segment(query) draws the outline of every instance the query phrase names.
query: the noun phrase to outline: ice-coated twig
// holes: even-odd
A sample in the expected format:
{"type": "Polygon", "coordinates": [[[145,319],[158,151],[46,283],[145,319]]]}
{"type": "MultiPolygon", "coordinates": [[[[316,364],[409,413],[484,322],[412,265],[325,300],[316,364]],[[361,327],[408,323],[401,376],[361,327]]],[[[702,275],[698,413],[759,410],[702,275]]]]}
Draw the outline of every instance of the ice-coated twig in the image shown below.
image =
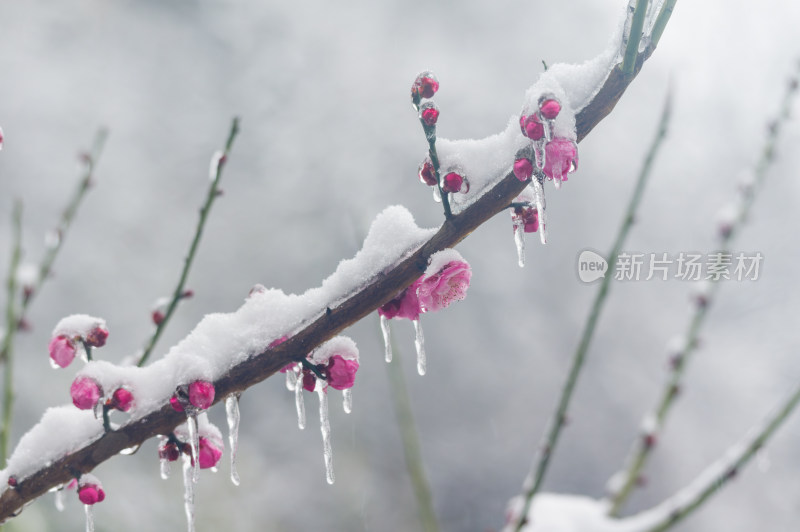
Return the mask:
{"type": "Polygon", "coordinates": [[[326,476],[326,480],[328,484],[333,484],[335,480],[332,459],[332,450],[330,430],[330,424],[328,406],[328,398],[324,382],[317,379],[315,387],[319,400],[319,409],[320,425],[323,443],[323,453],[326,476]]]}
{"type": "Polygon", "coordinates": [[[519,531],[525,523],[532,500],[540,488],[566,419],[567,411],[590,344],[607,296],[619,252],[622,248],[632,225],[646,185],[651,172],[652,164],[666,135],[671,109],[671,98],[669,93],[666,98],[656,133],[646,156],[613,246],[607,258],[608,266],[597,293],[572,360],[570,370],[555,411],[539,449],[532,468],[523,485],[524,505],[511,529],[519,531]]]}
{"type": "MultiPolygon", "coordinates": [[[[240,484],[240,481],[236,465],[236,461],[238,449],[238,436],[240,419],[239,404],[239,394],[232,394],[225,398],[226,417],[229,431],[230,457],[230,462],[231,470],[230,474],[232,483],[237,486],[240,484]]],[[[287,371],[287,374],[292,372],[287,371]]]]}
{"type": "Polygon", "coordinates": [[[764,445],[794,410],[800,401],[800,386],[797,386],[772,414],[766,417],[759,427],[754,427],[742,441],[728,450],[725,455],[699,475],[693,482],[671,497],[652,509],[638,515],[645,518],[648,513],[664,516],[656,523],[643,532],[662,532],[674,526],[699,507],[722,487],[734,478],[737,474],[764,445]]]}
{"type": "MultiPolygon", "coordinates": [[[[423,528],[426,532],[437,532],[439,528],[433,505],[433,499],[423,463],[419,439],[417,432],[410,400],[401,362],[398,359],[397,363],[387,365],[390,388],[390,394],[397,419],[398,427],[401,435],[406,466],[417,503],[418,514],[423,528]]],[[[401,354],[393,345],[399,359],[401,354]]]]}
{"type": "Polygon", "coordinates": [[[192,481],[197,484],[199,477],[199,436],[197,416],[196,412],[193,411],[193,408],[187,408],[186,413],[186,423],[190,441],[192,470],[192,481]]]}
{"type": "MultiPolygon", "coordinates": [[[[724,229],[719,232],[721,246],[718,251],[723,254],[731,253],[733,239],[747,219],[757,192],[762,185],[773,160],[776,146],[782,126],[790,117],[790,109],[797,90],[796,82],[789,82],[777,118],[772,121],[767,129],[767,136],[758,162],[755,167],[752,183],[748,183],[740,192],[739,203],[735,211],[735,216],[724,229]]],[[[649,414],[655,421],[656,428],[660,431],[677,396],[688,363],[698,346],[700,331],[714,299],[714,295],[719,286],[718,279],[712,277],[706,281],[709,285],[703,295],[703,301],[696,304],[686,332],[670,364],[671,370],[653,413],[649,414]]],[[[613,516],[618,515],[623,505],[634,488],[652,450],[653,445],[645,445],[641,438],[637,438],[626,460],[624,480],[619,490],[612,495],[609,514],[613,516]]]]}
{"type": "Polygon", "coordinates": [[[660,40],[667,23],[672,15],[677,0],[665,0],[655,21],[650,36],[650,46],[655,48],[660,40]]]}
{"type": "Polygon", "coordinates": [[[201,240],[203,230],[213,203],[219,195],[219,183],[221,179],[226,161],[239,130],[239,118],[235,117],[232,121],[224,149],[221,155],[215,152],[214,157],[216,164],[216,173],[208,189],[205,201],[200,211],[200,215],[193,239],[182,269],[180,277],[163,317],[157,325],[153,334],[149,339],[138,362],[139,367],[144,365],[150,357],[157,342],[175,310],[179,301],[184,297],[186,281],[201,240]]]}
{"type": "Polygon", "coordinates": [[[385,361],[389,364],[392,360],[392,345],[391,330],[389,322],[389,319],[382,315],[380,315],[380,325],[385,348],[385,361]]]}
{"type": "Polygon", "coordinates": [[[188,532],[194,532],[195,528],[194,488],[195,481],[192,463],[192,459],[183,453],[182,458],[182,465],[184,488],[184,506],[187,522],[188,532]]]}
{"type": "Polygon", "coordinates": [[[2,351],[4,363],[4,387],[2,409],[2,424],[0,428],[0,462],[5,468],[8,449],[9,436],[12,422],[14,394],[13,383],[13,344],[21,313],[17,313],[17,273],[22,253],[21,233],[22,229],[22,204],[21,200],[15,200],[12,214],[12,245],[8,275],[6,282],[6,309],[5,332],[2,338],[2,351]]]}
{"type": "MultiPolygon", "coordinates": [[[[307,324],[299,324],[293,336],[280,345],[252,355],[231,367],[213,382],[219,398],[235,392],[241,392],[268,378],[287,365],[305,358],[312,349],[373,312],[419,278],[419,264],[424,264],[433,253],[456,245],[481,225],[506,208],[526,186],[510,170],[507,175],[484,191],[459,213],[444,221],[440,229],[406,258],[387,270],[347,297],[329,303],[330,310],[307,324]]],[[[183,421],[183,416],[166,403],[161,407],[65,454],[61,458],[34,466],[29,474],[20,479],[16,489],[6,489],[0,493],[0,522],[9,518],[28,502],[44,494],[52,487],[70,481],[70,469],[86,472],[127,448],[160,434],[167,434],[183,421]]],[[[620,66],[616,65],[611,69],[601,87],[576,115],[577,141],[582,140],[610,113],[634,78],[622,76],[620,66]]],[[[636,72],[652,52],[652,47],[647,48],[636,63],[636,72]]]]}

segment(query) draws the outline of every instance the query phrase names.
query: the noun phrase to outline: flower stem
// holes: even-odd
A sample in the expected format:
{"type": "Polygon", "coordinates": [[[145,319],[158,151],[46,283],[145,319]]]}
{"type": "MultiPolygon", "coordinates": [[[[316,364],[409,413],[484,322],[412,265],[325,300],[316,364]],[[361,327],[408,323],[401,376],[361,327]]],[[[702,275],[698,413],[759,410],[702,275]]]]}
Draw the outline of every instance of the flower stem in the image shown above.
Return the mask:
{"type": "Polygon", "coordinates": [[[520,530],[523,526],[533,498],[540,488],[549,465],[549,461],[556,446],[565,421],[568,407],[606,298],[614,272],[618,255],[626,239],[633,222],[652,168],[653,161],[666,135],[671,109],[671,96],[667,94],[655,137],[652,142],[643,164],[616,239],[608,256],[608,268],[599,288],[576,350],[573,356],[571,368],[561,394],[555,413],[550,422],[546,436],[540,447],[534,466],[525,482],[524,503],[523,510],[519,515],[514,530],[520,530]]]}
{"type": "Polygon", "coordinates": [[[225,160],[229,154],[235,138],[239,131],[239,118],[235,117],[232,121],[222,157],[217,165],[216,173],[207,193],[205,203],[201,209],[199,221],[177,285],[163,318],[157,325],[155,331],[148,341],[142,355],[138,362],[137,366],[143,366],[151,355],[157,342],[175,310],[179,301],[183,297],[185,284],[199,245],[204,227],[212,205],[218,194],[218,186],[221,179],[225,160]]]}
{"type": "MultiPolygon", "coordinates": [[[[392,364],[385,364],[388,374],[390,386],[390,393],[401,435],[406,466],[417,503],[418,513],[424,532],[438,532],[439,528],[432,502],[432,495],[426,475],[409,395],[403,372],[400,354],[392,336],[392,349],[395,359],[392,364]]],[[[391,328],[391,319],[387,326],[391,328]]]]}
{"type": "MultiPolygon", "coordinates": [[[[791,81],[787,87],[778,116],[767,129],[767,137],[758,162],[755,167],[753,183],[749,185],[747,193],[742,193],[739,211],[729,230],[720,235],[721,243],[719,253],[729,254],[734,237],[746,222],[755,199],[756,193],[763,184],[767,172],[774,158],[774,152],[782,125],[789,119],[791,104],[797,88],[791,81]]],[[[717,279],[711,276],[706,304],[696,304],[694,313],[690,320],[680,353],[678,363],[674,364],[670,376],[662,389],[661,396],[654,411],[655,430],[660,430],[674,403],[689,360],[697,348],[700,331],[704,322],[718,286],[717,279]]],[[[609,515],[614,516],[618,515],[624,503],[634,488],[652,450],[652,445],[643,445],[639,437],[629,455],[623,483],[620,488],[612,497],[609,515]]]]}
{"type": "Polygon", "coordinates": [[[655,48],[658,44],[668,21],[670,18],[677,0],[665,0],[653,26],[651,33],[651,47],[655,48]]]}
{"type": "Polygon", "coordinates": [[[17,272],[22,253],[21,244],[22,204],[21,200],[16,200],[12,212],[13,242],[8,276],[6,284],[7,291],[6,318],[6,329],[2,342],[2,351],[5,359],[4,372],[4,388],[2,410],[2,426],[0,426],[0,460],[2,467],[6,468],[6,463],[13,411],[14,392],[13,387],[13,342],[15,333],[18,327],[19,317],[17,310],[17,286],[16,282],[17,272]]]}

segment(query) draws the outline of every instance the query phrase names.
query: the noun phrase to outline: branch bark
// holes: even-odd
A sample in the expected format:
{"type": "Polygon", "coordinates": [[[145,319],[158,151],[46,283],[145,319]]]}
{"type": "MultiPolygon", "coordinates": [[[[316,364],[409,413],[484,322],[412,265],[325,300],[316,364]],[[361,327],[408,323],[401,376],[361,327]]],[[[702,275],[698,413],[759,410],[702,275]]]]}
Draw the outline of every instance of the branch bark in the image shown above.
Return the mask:
{"type": "MultiPolygon", "coordinates": [[[[303,359],[314,348],[373,312],[418,278],[426,267],[428,258],[435,252],[454,246],[494,215],[506,209],[512,200],[527,186],[510,172],[496,185],[461,213],[446,220],[436,234],[432,237],[414,254],[306,327],[285,342],[265,352],[259,353],[234,367],[215,383],[217,403],[232,393],[240,392],[268,378],[289,363],[303,359]]],[[[52,488],[70,481],[76,472],[87,473],[106,460],[159,434],[167,434],[186,419],[166,403],[162,408],[143,418],[106,433],[99,439],[54,462],[23,479],[17,479],[17,486],[5,490],[0,497],[0,523],[17,514],[24,506],[52,488]]],[[[576,116],[578,141],[582,140],[594,127],[610,113],[654,49],[649,48],[637,56],[633,76],[623,76],[620,64],[614,67],[596,96],[576,116]]]]}

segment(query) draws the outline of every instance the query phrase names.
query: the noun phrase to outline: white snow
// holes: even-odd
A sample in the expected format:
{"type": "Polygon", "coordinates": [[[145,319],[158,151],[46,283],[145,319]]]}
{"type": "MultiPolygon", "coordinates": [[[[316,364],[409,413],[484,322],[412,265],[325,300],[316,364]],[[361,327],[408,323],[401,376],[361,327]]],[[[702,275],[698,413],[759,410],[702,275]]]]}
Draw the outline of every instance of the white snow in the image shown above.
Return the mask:
{"type": "Polygon", "coordinates": [[[324,343],[314,350],[309,358],[310,362],[317,365],[327,363],[330,358],[335,355],[339,355],[348,360],[359,361],[359,352],[355,342],[351,338],[344,336],[337,336],[324,343]]]}
{"type": "Polygon", "coordinates": [[[52,337],[63,336],[73,337],[80,336],[84,338],[95,328],[101,328],[107,330],[106,322],[102,319],[84,314],[76,314],[66,317],[59,321],[52,333],[52,337]]]}
{"type": "Polygon", "coordinates": [[[451,262],[466,262],[460,253],[454,249],[448,247],[447,249],[441,250],[431,255],[428,265],[424,273],[426,277],[435,275],[447,266],[451,262]]]}

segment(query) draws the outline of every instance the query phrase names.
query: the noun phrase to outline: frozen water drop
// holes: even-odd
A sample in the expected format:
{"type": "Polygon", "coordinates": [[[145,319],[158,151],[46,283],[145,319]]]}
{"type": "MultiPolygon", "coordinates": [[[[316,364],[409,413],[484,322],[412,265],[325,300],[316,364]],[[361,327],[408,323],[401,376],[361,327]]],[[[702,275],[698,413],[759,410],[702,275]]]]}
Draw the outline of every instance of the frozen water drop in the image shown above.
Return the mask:
{"type": "Polygon", "coordinates": [[[384,342],[385,346],[385,361],[389,364],[392,360],[391,331],[389,320],[386,316],[382,315],[380,317],[380,324],[382,332],[384,342]]]}
{"type": "Polygon", "coordinates": [[[184,507],[187,519],[188,532],[194,532],[195,528],[194,523],[195,518],[194,505],[194,482],[195,484],[192,462],[191,458],[183,454],[182,456],[183,462],[182,466],[183,470],[184,490],[184,507]]]}
{"type": "Polygon", "coordinates": [[[352,388],[347,389],[343,390],[343,406],[344,412],[348,414],[352,412],[352,388]]]}
{"type": "Polygon", "coordinates": [[[561,179],[557,177],[553,179],[553,181],[554,185],[557,190],[561,188],[561,179]]]}
{"type": "Polygon", "coordinates": [[[286,378],[286,386],[289,391],[294,391],[297,380],[296,375],[293,369],[290,369],[285,372],[286,378]]]}
{"type": "Polygon", "coordinates": [[[159,458],[160,466],[160,476],[163,480],[167,480],[170,475],[170,463],[168,459],[164,458],[159,458]]]}
{"type": "Polygon", "coordinates": [[[320,425],[323,442],[323,452],[326,474],[326,479],[329,484],[333,484],[335,480],[332,461],[332,451],[330,433],[330,424],[328,412],[328,399],[323,382],[317,379],[315,389],[319,398],[319,407],[320,425]]]}
{"type": "Polygon", "coordinates": [[[524,229],[524,225],[518,224],[515,223],[513,227],[514,235],[514,239],[518,255],[518,263],[521,268],[525,266],[525,244],[524,229]]]}
{"type": "Polygon", "coordinates": [[[191,454],[191,461],[193,464],[192,478],[195,483],[198,481],[199,475],[199,437],[196,414],[192,408],[187,408],[187,426],[190,438],[191,454]]]}
{"type": "Polygon", "coordinates": [[[124,449],[119,452],[120,455],[130,455],[134,454],[139,450],[140,446],[141,445],[133,445],[135,446],[129,447],[124,449]]]}
{"type": "Polygon", "coordinates": [[[86,529],[85,527],[86,532],[94,532],[95,527],[94,526],[93,509],[92,505],[84,505],[85,514],[86,520],[86,529]]]}
{"type": "Polygon", "coordinates": [[[438,186],[434,186],[433,188],[432,186],[433,192],[433,198],[435,202],[440,203],[442,200],[441,193],[438,186]]]}
{"type": "Polygon", "coordinates": [[[56,490],[54,495],[55,497],[55,507],[59,512],[63,512],[65,507],[64,503],[65,491],[62,485],[61,488],[56,490]]]}
{"type": "Polygon", "coordinates": [[[541,243],[546,245],[546,206],[543,186],[541,181],[537,178],[532,180],[531,186],[533,187],[534,193],[534,200],[537,210],[539,225],[538,231],[540,236],[541,243]]]}
{"type": "MultiPolygon", "coordinates": [[[[239,396],[235,393],[226,398],[225,402],[226,414],[228,424],[229,432],[231,471],[231,480],[234,485],[238,486],[240,481],[236,467],[236,460],[238,448],[238,435],[240,419],[239,404],[239,396]]],[[[288,374],[294,372],[286,372],[288,374]]]]}
{"type": "Polygon", "coordinates": [[[420,376],[425,375],[427,363],[424,342],[424,338],[420,320],[412,320],[415,331],[415,345],[417,356],[417,369],[420,376]]]}
{"type": "Polygon", "coordinates": [[[298,419],[298,426],[301,430],[305,428],[306,424],[306,419],[303,394],[302,369],[300,363],[295,366],[296,375],[295,396],[295,402],[298,419]]]}

